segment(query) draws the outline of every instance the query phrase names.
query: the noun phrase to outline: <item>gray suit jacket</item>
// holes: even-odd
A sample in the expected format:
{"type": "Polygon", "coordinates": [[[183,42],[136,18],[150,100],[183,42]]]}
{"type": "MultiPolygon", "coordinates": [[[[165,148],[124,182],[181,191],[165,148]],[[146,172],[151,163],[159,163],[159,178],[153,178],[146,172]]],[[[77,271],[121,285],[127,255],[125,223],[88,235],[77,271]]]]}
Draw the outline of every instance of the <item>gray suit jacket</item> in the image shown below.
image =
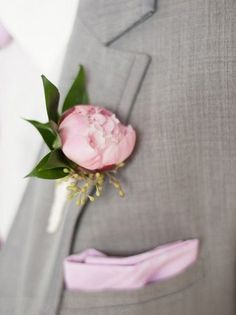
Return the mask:
{"type": "Polygon", "coordinates": [[[89,90],[93,104],[106,106],[124,120],[129,120],[138,132],[138,145],[132,158],[120,174],[126,193],[126,198],[122,201],[108,186],[101,198],[82,207],[75,206],[74,202],[68,203],[60,227],[56,233],[51,235],[45,232],[53,196],[54,182],[32,179],[25,193],[7,243],[0,256],[0,315],[118,315],[173,315],[235,315],[236,211],[236,74],[236,9],[234,0],[158,0],[158,6],[155,0],[81,0],[79,15],[76,21],[61,76],[61,91],[67,91],[78,69],[78,64],[83,64],[88,72],[89,90]],[[199,261],[177,277],[157,284],[151,284],[142,289],[125,291],[110,291],[91,293],[66,292],[63,285],[62,262],[67,255],[92,247],[112,255],[124,256],[139,253],[168,242],[198,237],[201,241],[199,261]]]}

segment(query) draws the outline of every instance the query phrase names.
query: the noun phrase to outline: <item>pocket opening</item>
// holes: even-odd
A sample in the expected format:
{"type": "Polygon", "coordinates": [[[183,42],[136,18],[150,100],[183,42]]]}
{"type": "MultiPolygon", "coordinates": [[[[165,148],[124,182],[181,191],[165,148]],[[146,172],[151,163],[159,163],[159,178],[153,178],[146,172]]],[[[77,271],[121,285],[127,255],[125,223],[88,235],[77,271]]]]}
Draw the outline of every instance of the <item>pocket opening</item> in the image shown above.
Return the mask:
{"type": "Polygon", "coordinates": [[[159,282],[151,283],[144,287],[136,289],[130,289],[118,290],[112,289],[101,291],[89,292],[64,290],[61,305],[61,309],[86,309],[106,307],[121,306],[140,304],[146,303],[178,293],[191,287],[200,281],[204,276],[204,263],[201,253],[196,262],[190,266],[183,272],[171,278],[159,282]]]}

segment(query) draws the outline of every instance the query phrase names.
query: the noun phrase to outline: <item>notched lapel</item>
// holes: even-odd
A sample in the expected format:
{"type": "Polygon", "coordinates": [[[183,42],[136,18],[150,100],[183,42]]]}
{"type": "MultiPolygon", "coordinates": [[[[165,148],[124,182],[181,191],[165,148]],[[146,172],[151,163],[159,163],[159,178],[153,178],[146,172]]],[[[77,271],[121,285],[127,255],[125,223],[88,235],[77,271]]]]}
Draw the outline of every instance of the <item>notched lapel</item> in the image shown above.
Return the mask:
{"type": "Polygon", "coordinates": [[[60,84],[60,90],[64,95],[68,90],[74,79],[77,73],[79,64],[83,64],[86,70],[90,99],[94,105],[103,106],[117,113],[124,122],[127,118],[134,103],[150,61],[150,57],[147,54],[123,51],[106,46],[101,43],[80,19],[76,23],[71,39],[62,72],[62,80],[60,84]]]}
{"type": "MultiPolygon", "coordinates": [[[[79,64],[83,64],[86,70],[90,98],[93,104],[107,107],[118,114],[122,121],[127,122],[129,118],[132,108],[146,72],[151,58],[145,54],[122,51],[108,47],[102,43],[95,35],[81,17],[76,22],[70,41],[63,68],[60,86],[60,91],[65,94],[77,73],[79,64]]],[[[55,315],[57,308],[60,308],[60,298],[63,294],[63,260],[71,251],[73,246],[73,242],[80,227],[80,220],[84,212],[90,206],[89,202],[82,206],[77,206],[73,201],[66,206],[64,219],[52,246],[54,250],[54,261],[51,262],[50,276],[51,282],[44,300],[42,301],[40,306],[42,311],[45,305],[50,305],[50,315],[55,315]]],[[[109,1],[99,0],[100,5],[103,3],[112,3],[111,7],[115,10],[115,1],[109,1]]],[[[146,4],[143,8],[146,15],[149,1],[141,1],[146,4]]],[[[96,7],[97,1],[84,0],[81,4],[92,1],[96,7]]],[[[121,6],[121,2],[125,6],[126,1],[117,1],[121,6]]],[[[103,27],[109,28],[108,20],[103,27]]],[[[130,1],[130,3],[138,4],[138,1],[130,1]]],[[[126,19],[123,24],[128,25],[126,19]]],[[[113,37],[115,33],[113,30],[113,37]]],[[[132,12],[131,16],[134,17],[132,12]]]]}
{"type": "Polygon", "coordinates": [[[87,0],[81,2],[80,7],[80,16],[83,21],[94,34],[103,44],[108,45],[125,34],[127,32],[137,25],[143,22],[154,14],[156,10],[156,4],[157,0],[87,0]]]}
{"type": "MultiPolygon", "coordinates": [[[[0,277],[6,297],[4,302],[0,303],[0,309],[5,314],[10,313],[5,308],[5,304],[20,315],[56,315],[60,305],[60,298],[63,293],[63,260],[70,252],[77,231],[80,227],[80,217],[90,204],[78,207],[74,202],[69,203],[65,210],[62,222],[56,233],[52,234],[45,233],[52,202],[52,192],[46,185],[32,179],[20,208],[21,220],[17,220],[13,237],[8,246],[11,251],[10,255],[6,253],[1,259],[0,277]],[[22,232],[27,242],[22,246],[18,245],[18,232],[22,232]],[[2,274],[9,269],[9,261],[14,269],[10,278],[8,273],[2,274]],[[29,224],[22,223],[27,216],[29,224]],[[15,245],[16,251],[12,250],[15,245]]],[[[122,51],[104,45],[114,40],[142,21],[154,12],[154,0],[81,0],[83,18],[77,20],[69,44],[62,71],[60,86],[60,91],[65,95],[72,83],[78,71],[79,64],[84,64],[88,80],[90,97],[94,104],[107,107],[116,112],[125,121],[129,120],[129,115],[149,64],[150,57],[144,54],[122,51]],[[93,4],[93,11],[88,10],[93,4]]]]}

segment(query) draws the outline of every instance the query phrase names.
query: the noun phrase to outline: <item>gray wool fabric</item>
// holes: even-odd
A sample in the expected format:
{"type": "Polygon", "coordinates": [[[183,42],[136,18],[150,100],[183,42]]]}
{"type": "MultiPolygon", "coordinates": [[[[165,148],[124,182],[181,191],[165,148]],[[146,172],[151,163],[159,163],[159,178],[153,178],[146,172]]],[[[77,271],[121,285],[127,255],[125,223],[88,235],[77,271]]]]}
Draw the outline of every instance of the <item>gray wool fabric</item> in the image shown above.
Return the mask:
{"type": "Polygon", "coordinates": [[[87,70],[90,96],[93,104],[104,106],[116,112],[123,121],[130,122],[137,131],[138,141],[134,154],[119,174],[127,196],[122,200],[108,184],[102,197],[95,202],[78,208],[73,201],[67,203],[60,227],[55,234],[48,234],[46,229],[55,187],[54,182],[32,179],[27,188],[6,245],[0,255],[0,314],[7,315],[220,315],[236,315],[235,281],[236,251],[236,21],[236,2],[231,0],[131,0],[80,0],[80,8],[71,37],[61,76],[60,90],[64,96],[77,72],[79,64],[83,64],[87,70]],[[101,292],[68,292],[63,284],[63,260],[69,253],[77,253],[87,248],[95,248],[109,255],[124,256],[140,253],[169,242],[197,237],[200,241],[199,258],[194,265],[174,278],[136,290],[109,290],[101,292]]]}

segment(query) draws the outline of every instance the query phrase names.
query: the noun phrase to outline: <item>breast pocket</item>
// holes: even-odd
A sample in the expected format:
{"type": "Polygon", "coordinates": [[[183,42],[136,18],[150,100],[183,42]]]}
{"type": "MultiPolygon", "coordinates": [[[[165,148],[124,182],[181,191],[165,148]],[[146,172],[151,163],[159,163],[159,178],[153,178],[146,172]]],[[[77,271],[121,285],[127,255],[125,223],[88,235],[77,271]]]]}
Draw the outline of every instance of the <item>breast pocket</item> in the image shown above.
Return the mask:
{"type": "MultiPolygon", "coordinates": [[[[197,262],[183,272],[176,276],[167,280],[151,284],[139,289],[117,290],[107,290],[99,292],[80,292],[65,290],[62,298],[59,315],[116,315],[120,314],[125,315],[157,315],[158,304],[163,302],[165,299],[164,307],[168,309],[168,301],[177,294],[189,290],[203,279],[204,275],[204,259],[200,256],[197,261],[197,262]]],[[[172,314],[163,310],[164,314],[172,314]]]]}

